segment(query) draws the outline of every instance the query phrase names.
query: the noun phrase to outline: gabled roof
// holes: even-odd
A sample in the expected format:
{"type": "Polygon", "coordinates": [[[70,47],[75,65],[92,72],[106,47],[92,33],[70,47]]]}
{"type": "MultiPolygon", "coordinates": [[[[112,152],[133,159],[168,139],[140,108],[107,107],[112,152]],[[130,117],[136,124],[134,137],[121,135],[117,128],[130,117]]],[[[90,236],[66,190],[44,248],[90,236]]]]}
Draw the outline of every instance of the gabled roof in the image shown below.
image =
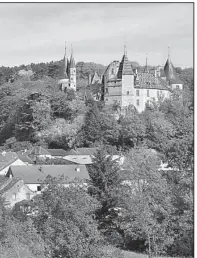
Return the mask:
{"type": "Polygon", "coordinates": [[[22,180],[16,177],[17,178],[11,178],[3,176],[1,176],[0,179],[0,194],[2,194],[8,191],[9,190],[16,184],[20,181],[22,180]]]}
{"type": "Polygon", "coordinates": [[[63,175],[68,178],[71,179],[78,178],[85,179],[89,179],[89,175],[85,165],[36,165],[32,166],[11,166],[8,171],[6,175],[7,177],[11,174],[15,177],[19,178],[23,180],[25,184],[37,184],[41,183],[41,181],[45,180],[48,175],[52,176],[53,177],[59,177],[63,175]],[[76,169],[77,167],[80,168],[80,172],[77,172],[76,169]]]}
{"type": "Polygon", "coordinates": [[[5,168],[10,165],[18,159],[19,159],[18,155],[14,152],[6,152],[6,153],[2,155],[1,153],[0,156],[0,171],[4,169],[5,168]]]}
{"type": "Polygon", "coordinates": [[[138,73],[138,84],[134,86],[136,87],[134,88],[149,89],[154,89],[165,90],[169,90],[167,82],[158,77],[156,77],[151,73],[138,73]]]}
{"type": "Polygon", "coordinates": [[[36,146],[34,147],[33,148],[33,149],[29,151],[28,155],[52,155],[48,152],[49,151],[40,146],[36,146]]]}
{"type": "Polygon", "coordinates": [[[17,154],[19,159],[24,162],[30,164],[34,164],[34,162],[25,154],[17,154]]]}
{"type": "Polygon", "coordinates": [[[67,155],[94,155],[96,153],[97,149],[98,148],[76,148],[75,150],[73,149],[67,152],[67,155]]]}
{"type": "Polygon", "coordinates": [[[52,156],[64,156],[68,153],[63,149],[47,149],[47,150],[51,155],[52,156]]]}

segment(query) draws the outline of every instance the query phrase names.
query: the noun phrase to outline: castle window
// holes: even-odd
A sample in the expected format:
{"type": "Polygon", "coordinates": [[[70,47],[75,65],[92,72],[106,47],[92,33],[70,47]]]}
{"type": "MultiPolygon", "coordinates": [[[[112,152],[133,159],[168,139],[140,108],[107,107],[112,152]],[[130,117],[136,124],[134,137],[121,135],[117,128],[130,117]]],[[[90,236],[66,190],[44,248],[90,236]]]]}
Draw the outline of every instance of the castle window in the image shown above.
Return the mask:
{"type": "Polygon", "coordinates": [[[179,85],[176,85],[176,89],[179,89],[179,85]]]}
{"type": "Polygon", "coordinates": [[[147,90],[147,97],[149,97],[149,90],[147,90]]]}
{"type": "Polygon", "coordinates": [[[137,101],[137,106],[139,106],[140,105],[139,98],[137,101]]]}
{"type": "Polygon", "coordinates": [[[127,91],[127,95],[129,95],[129,91],[127,91]]]}
{"type": "Polygon", "coordinates": [[[108,88],[106,88],[106,93],[108,93],[108,88]]]}
{"type": "Polygon", "coordinates": [[[139,90],[136,90],[136,96],[139,96],[139,90]]]}

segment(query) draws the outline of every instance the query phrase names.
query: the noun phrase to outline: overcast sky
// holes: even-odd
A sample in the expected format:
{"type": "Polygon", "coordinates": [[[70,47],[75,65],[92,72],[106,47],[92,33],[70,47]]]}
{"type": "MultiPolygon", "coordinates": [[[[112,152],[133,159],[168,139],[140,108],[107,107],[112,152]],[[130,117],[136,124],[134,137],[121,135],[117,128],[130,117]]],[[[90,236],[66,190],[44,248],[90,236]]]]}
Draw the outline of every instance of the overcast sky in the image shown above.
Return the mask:
{"type": "Polygon", "coordinates": [[[68,54],[70,54],[70,45],[73,44],[75,61],[79,61],[100,63],[106,65],[115,60],[120,60],[122,56],[125,42],[126,43],[129,60],[139,62],[142,66],[145,62],[146,53],[148,53],[148,64],[153,65],[164,64],[167,58],[168,52],[168,46],[170,46],[171,58],[175,66],[193,66],[193,5],[189,3],[80,3],[0,3],[0,29],[1,33],[0,48],[0,65],[9,66],[24,64],[55,61],[62,59],[64,52],[64,42],[67,41],[68,54]]]}

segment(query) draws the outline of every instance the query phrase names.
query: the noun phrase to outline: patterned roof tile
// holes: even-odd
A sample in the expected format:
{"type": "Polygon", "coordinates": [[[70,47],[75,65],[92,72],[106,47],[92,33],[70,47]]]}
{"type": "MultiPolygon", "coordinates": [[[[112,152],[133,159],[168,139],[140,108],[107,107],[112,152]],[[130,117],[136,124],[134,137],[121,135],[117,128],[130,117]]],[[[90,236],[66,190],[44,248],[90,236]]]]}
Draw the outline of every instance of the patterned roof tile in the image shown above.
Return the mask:
{"type": "Polygon", "coordinates": [[[167,82],[162,79],[158,77],[155,77],[153,74],[149,73],[138,73],[138,84],[134,86],[137,88],[148,89],[156,89],[165,90],[169,90],[167,82]]]}

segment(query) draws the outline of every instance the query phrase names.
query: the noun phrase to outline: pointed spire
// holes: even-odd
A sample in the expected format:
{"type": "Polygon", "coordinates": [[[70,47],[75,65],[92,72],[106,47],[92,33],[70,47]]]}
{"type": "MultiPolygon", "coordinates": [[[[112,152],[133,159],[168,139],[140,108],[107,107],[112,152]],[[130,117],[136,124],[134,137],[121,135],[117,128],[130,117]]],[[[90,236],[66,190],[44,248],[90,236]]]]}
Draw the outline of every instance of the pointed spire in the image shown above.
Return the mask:
{"type": "Polygon", "coordinates": [[[144,69],[144,73],[148,73],[148,69],[147,60],[147,52],[146,54],[146,64],[144,69]]]}
{"type": "Polygon", "coordinates": [[[68,71],[67,73],[68,69],[68,62],[66,48],[66,40],[65,42],[65,50],[64,57],[62,63],[62,65],[60,71],[60,75],[61,79],[67,79],[68,77],[68,71]]]}
{"type": "Polygon", "coordinates": [[[66,55],[66,40],[65,42],[65,57],[66,55]]]}
{"type": "Polygon", "coordinates": [[[168,61],[170,61],[170,47],[168,45],[168,61]]]}
{"type": "Polygon", "coordinates": [[[125,44],[124,47],[124,55],[127,56],[127,49],[125,44]]]}
{"type": "Polygon", "coordinates": [[[71,44],[71,53],[70,64],[70,68],[75,68],[75,63],[73,55],[73,47],[71,44]]]}

